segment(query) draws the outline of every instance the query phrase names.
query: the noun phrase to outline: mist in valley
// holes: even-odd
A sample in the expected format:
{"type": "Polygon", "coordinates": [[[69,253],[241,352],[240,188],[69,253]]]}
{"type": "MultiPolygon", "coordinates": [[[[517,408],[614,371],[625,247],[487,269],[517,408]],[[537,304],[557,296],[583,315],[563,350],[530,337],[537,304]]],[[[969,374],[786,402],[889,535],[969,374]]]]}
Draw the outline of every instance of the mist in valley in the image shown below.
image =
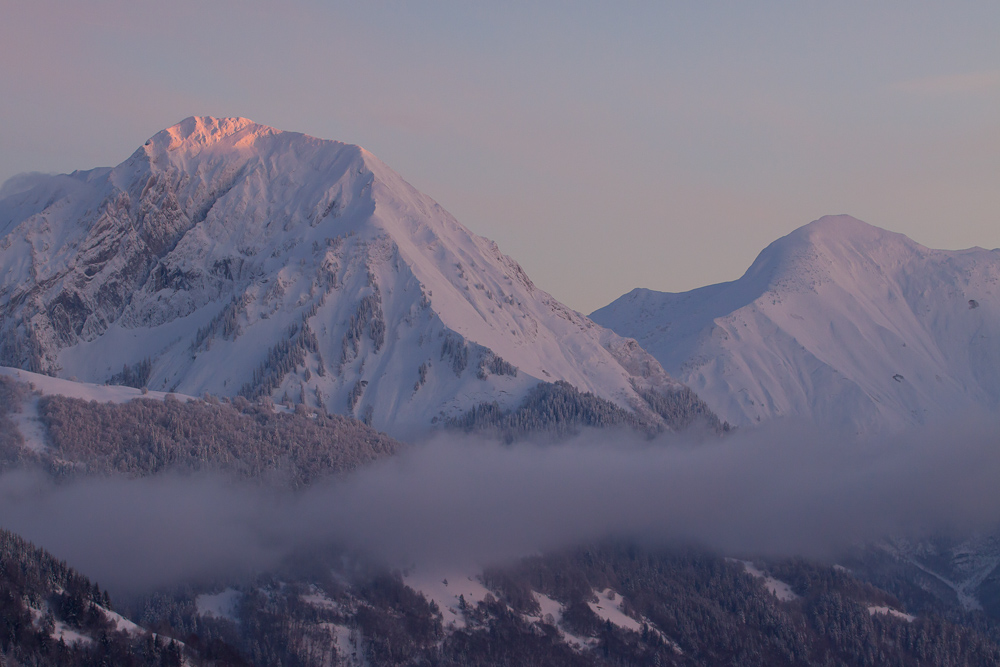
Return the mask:
{"type": "Polygon", "coordinates": [[[56,483],[41,474],[17,470],[0,476],[0,525],[37,543],[113,592],[140,592],[172,584],[267,571],[299,552],[331,548],[362,554],[394,567],[475,568],[603,539],[629,540],[656,547],[696,546],[727,555],[797,555],[832,559],[845,548],[891,536],[918,539],[934,536],[957,537],[994,530],[1000,523],[1000,447],[996,447],[1000,424],[983,417],[891,436],[849,439],[818,433],[805,426],[774,424],[721,437],[696,440],[670,434],[651,440],[619,431],[589,431],[562,443],[500,445],[465,436],[441,435],[347,476],[325,479],[297,492],[276,484],[240,481],[222,475],[169,473],[143,479],[87,478],[56,483]]]}

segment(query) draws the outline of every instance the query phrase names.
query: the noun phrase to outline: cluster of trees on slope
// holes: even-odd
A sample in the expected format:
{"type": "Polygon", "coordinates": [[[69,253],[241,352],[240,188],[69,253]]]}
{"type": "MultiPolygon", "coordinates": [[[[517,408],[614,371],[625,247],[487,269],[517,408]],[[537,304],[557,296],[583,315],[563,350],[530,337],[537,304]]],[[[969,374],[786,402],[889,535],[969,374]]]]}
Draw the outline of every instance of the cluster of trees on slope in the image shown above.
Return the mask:
{"type": "Polygon", "coordinates": [[[731,430],[730,423],[722,421],[694,391],[685,386],[680,389],[665,391],[642,390],[638,392],[652,410],[661,417],[672,430],[679,431],[700,424],[717,433],[727,432],[731,430]]]}
{"type": "MultiPolygon", "coordinates": [[[[517,665],[616,666],[809,666],[813,665],[974,666],[1000,663],[1000,635],[994,625],[961,626],[932,614],[908,620],[868,611],[870,606],[901,607],[897,598],[839,569],[795,559],[766,564],[773,575],[791,584],[800,598],[782,603],[739,563],[699,551],[659,550],[621,544],[604,544],[526,559],[515,565],[487,570],[482,581],[491,592],[481,603],[464,605],[465,627],[445,629],[438,606],[406,587],[399,574],[370,566],[310,566],[308,573],[287,571],[245,586],[235,622],[219,621],[216,636],[225,636],[249,663],[270,667],[338,663],[334,628],[340,627],[357,639],[359,656],[373,667],[431,665],[439,667],[517,665]],[[619,592],[622,609],[641,624],[636,632],[601,619],[589,605],[605,587],[619,592]],[[562,619],[542,618],[533,591],[541,592],[562,604],[562,619]],[[574,647],[565,641],[565,632],[585,639],[588,646],[574,647]],[[313,605],[303,598],[324,595],[328,603],[313,605]]],[[[179,596],[172,606],[160,598],[146,609],[172,610],[173,627],[205,627],[206,621],[191,620],[193,605],[179,596]]]]}
{"type": "MultiPolygon", "coordinates": [[[[467,341],[462,335],[450,330],[445,336],[442,344],[440,360],[448,364],[457,377],[461,377],[470,362],[470,356],[478,358],[476,374],[480,380],[485,380],[491,375],[517,377],[518,368],[505,360],[487,347],[467,341]]],[[[423,384],[425,378],[421,370],[421,379],[416,388],[423,384]]]]}
{"type": "Polygon", "coordinates": [[[108,594],[62,562],[10,532],[0,529],[0,664],[13,666],[64,666],[179,667],[182,663],[182,649],[177,643],[148,634],[134,635],[119,631],[103,610],[111,607],[108,594]],[[69,643],[52,636],[58,622],[88,639],[69,643]]]}
{"type": "MultiPolygon", "coordinates": [[[[44,346],[36,329],[30,325],[26,323],[23,328],[18,327],[14,319],[4,317],[7,327],[0,330],[0,365],[24,369],[36,373],[43,373],[45,369],[44,346]]],[[[9,310],[9,301],[8,306],[5,310],[9,310]]]]}
{"type": "Polygon", "coordinates": [[[105,384],[126,386],[141,389],[147,386],[152,372],[152,360],[148,357],[130,366],[124,363],[121,371],[111,376],[105,384]]]}
{"type": "Polygon", "coordinates": [[[516,377],[518,372],[517,367],[508,362],[488,348],[483,348],[480,354],[477,373],[479,379],[484,380],[491,375],[516,377]]]}
{"type": "MultiPolygon", "coordinates": [[[[309,312],[307,312],[300,325],[296,324],[291,326],[286,337],[282,339],[269,350],[266,358],[253,373],[252,379],[243,385],[238,392],[240,396],[252,400],[270,396],[274,390],[278,388],[285,377],[297,367],[304,365],[308,353],[318,353],[318,339],[308,324],[307,319],[309,312]]],[[[323,363],[321,359],[319,368],[323,369],[323,363]]]]}
{"type": "MultiPolygon", "coordinates": [[[[534,434],[545,433],[560,436],[573,435],[586,427],[626,427],[649,434],[656,433],[657,427],[648,420],[612,402],[588,392],[581,392],[568,382],[557,381],[553,383],[541,383],[531,389],[517,409],[503,410],[497,402],[481,403],[462,415],[447,422],[447,426],[499,438],[508,443],[527,438],[534,434]]],[[[670,429],[680,431],[700,423],[718,434],[729,430],[729,423],[723,423],[693,391],[685,387],[664,393],[647,391],[640,394],[652,410],[661,417],[670,429]]]]}
{"type": "MultiPolygon", "coordinates": [[[[224,340],[234,340],[241,334],[240,315],[253,299],[245,293],[239,297],[233,296],[230,302],[204,327],[199,329],[191,346],[191,351],[197,351],[202,348],[209,349],[215,336],[220,334],[224,340]]],[[[225,271],[229,273],[228,260],[225,261],[225,271]]],[[[115,385],[115,382],[108,382],[115,385]]]]}
{"type": "Polygon", "coordinates": [[[27,393],[27,387],[6,377],[0,377],[0,471],[20,465],[24,460],[26,455],[23,438],[12,417],[19,409],[27,393]]]}
{"type": "Polygon", "coordinates": [[[535,433],[549,433],[559,436],[576,434],[582,427],[606,427],[625,426],[640,429],[645,426],[635,414],[613,403],[588,392],[583,394],[566,381],[558,381],[554,383],[541,383],[531,389],[518,408],[511,410],[502,410],[497,402],[479,404],[459,417],[449,420],[448,426],[471,432],[482,433],[497,437],[508,443],[525,438],[535,433]]]}
{"type": "Polygon", "coordinates": [[[39,400],[39,412],[50,438],[51,450],[40,454],[41,462],[58,476],[82,471],[89,474],[121,474],[133,477],[149,476],[169,469],[195,470],[208,469],[234,473],[250,478],[277,471],[289,475],[293,484],[303,485],[318,477],[349,470],[397,452],[402,444],[352,418],[305,410],[303,405],[294,413],[275,412],[268,401],[253,404],[239,397],[232,402],[208,397],[204,400],[182,402],[168,396],[166,400],[136,399],[119,405],[52,395],[39,400]]]}

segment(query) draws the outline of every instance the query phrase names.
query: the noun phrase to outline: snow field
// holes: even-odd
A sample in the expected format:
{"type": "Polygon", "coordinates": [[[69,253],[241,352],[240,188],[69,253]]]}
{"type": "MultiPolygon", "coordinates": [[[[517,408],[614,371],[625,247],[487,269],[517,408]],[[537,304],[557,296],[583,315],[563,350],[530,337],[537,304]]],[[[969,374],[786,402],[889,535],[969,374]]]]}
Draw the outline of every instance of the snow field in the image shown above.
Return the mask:
{"type": "Polygon", "coordinates": [[[756,578],[762,579],[765,587],[780,601],[785,602],[794,600],[800,597],[791,589],[790,585],[774,578],[757,568],[749,561],[736,561],[743,564],[746,573],[756,578]]]}
{"type": "Polygon", "coordinates": [[[422,594],[437,605],[442,614],[444,627],[465,628],[466,622],[460,608],[462,597],[470,607],[474,607],[483,600],[489,591],[479,581],[476,573],[450,572],[426,572],[417,570],[404,575],[404,583],[410,588],[422,594]]]}

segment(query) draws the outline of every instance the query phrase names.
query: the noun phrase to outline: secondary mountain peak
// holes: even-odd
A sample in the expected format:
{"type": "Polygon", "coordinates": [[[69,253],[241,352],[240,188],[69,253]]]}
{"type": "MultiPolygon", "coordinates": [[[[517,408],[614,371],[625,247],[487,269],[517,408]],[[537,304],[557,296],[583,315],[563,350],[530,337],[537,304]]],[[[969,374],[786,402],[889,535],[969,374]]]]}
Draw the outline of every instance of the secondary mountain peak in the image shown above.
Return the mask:
{"type": "Polygon", "coordinates": [[[637,289],[592,314],[593,319],[623,335],[634,337],[673,374],[693,388],[723,418],[735,424],[749,424],[777,417],[799,418],[851,430],[891,428],[924,423],[966,410],[995,409],[1000,405],[1000,353],[992,343],[1000,333],[1000,253],[978,249],[951,251],[929,249],[900,234],[880,229],[848,216],[827,216],[802,227],[768,246],[739,280],[676,294],[637,289]]]}
{"type": "Polygon", "coordinates": [[[846,214],[827,215],[800,227],[789,235],[793,237],[804,236],[818,241],[823,240],[876,240],[895,233],[880,228],[846,214]]]}
{"type": "Polygon", "coordinates": [[[917,255],[926,254],[929,250],[904,235],[879,228],[847,215],[833,215],[820,218],[795,230],[772,243],[760,253],[742,280],[758,283],[763,288],[815,290],[820,284],[863,278],[866,272],[893,269],[917,255]]]}
{"type": "Polygon", "coordinates": [[[822,253],[827,254],[830,260],[836,261],[845,257],[847,253],[856,253],[871,256],[879,253],[894,252],[911,252],[923,247],[904,235],[879,228],[847,215],[823,216],[822,217],[795,230],[785,237],[776,241],[775,245],[790,247],[801,245],[807,245],[822,253]]]}

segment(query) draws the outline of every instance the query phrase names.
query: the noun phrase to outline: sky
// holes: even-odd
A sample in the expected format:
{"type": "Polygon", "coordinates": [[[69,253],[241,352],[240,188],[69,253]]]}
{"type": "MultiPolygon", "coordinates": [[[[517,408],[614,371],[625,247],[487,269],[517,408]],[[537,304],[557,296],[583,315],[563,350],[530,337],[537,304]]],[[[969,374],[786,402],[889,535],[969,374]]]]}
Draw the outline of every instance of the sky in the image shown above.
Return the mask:
{"type": "Polygon", "coordinates": [[[0,182],[23,171],[60,172],[118,164],[158,131],[192,115],[242,116],[283,129],[363,145],[475,232],[490,238],[524,267],[535,283],[573,308],[587,314],[637,286],[676,292],[739,277],[769,242],[822,215],[846,213],[936,248],[1000,248],[1000,2],[859,2],[817,3],[769,2],[364,2],[218,0],[195,2],[0,0],[0,182]]]}

